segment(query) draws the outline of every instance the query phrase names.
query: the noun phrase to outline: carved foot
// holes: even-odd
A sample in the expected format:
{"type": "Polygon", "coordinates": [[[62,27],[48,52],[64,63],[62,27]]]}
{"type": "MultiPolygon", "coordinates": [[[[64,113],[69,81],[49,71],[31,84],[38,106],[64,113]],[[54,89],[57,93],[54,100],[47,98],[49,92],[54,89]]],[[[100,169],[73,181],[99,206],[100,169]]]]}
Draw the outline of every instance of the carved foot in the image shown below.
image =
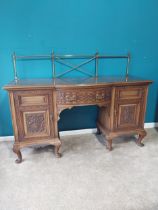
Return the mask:
{"type": "Polygon", "coordinates": [[[55,148],[55,155],[58,159],[59,158],[62,156],[60,152],[59,151],[59,150],[61,146],[61,143],[60,145],[56,145],[55,148]]]}
{"type": "Polygon", "coordinates": [[[138,135],[138,140],[137,138],[136,144],[141,147],[145,146],[144,145],[142,142],[143,138],[146,136],[146,132],[145,131],[143,132],[138,135]]]}
{"type": "Polygon", "coordinates": [[[141,142],[136,142],[137,145],[141,147],[143,147],[145,145],[141,142]]]}
{"type": "Polygon", "coordinates": [[[20,151],[19,147],[18,147],[14,145],[13,148],[13,152],[17,154],[18,157],[19,158],[14,161],[18,164],[22,162],[22,155],[20,151]]]}
{"type": "Polygon", "coordinates": [[[112,151],[113,147],[112,149],[112,138],[107,138],[106,148],[110,151],[112,151]]]}

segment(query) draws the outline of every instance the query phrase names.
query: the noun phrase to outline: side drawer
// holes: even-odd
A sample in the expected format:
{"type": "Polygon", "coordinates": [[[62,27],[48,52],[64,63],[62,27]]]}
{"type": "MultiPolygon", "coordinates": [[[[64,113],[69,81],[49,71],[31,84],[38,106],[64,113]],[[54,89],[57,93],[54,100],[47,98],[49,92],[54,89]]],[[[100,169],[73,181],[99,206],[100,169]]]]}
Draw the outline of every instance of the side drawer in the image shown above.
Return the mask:
{"type": "Polygon", "coordinates": [[[14,97],[16,101],[19,104],[17,105],[21,107],[30,106],[37,106],[48,105],[49,103],[49,95],[53,93],[49,90],[33,90],[35,91],[31,90],[24,90],[22,91],[15,91],[14,93],[14,97]]]}
{"type": "Polygon", "coordinates": [[[118,100],[131,99],[141,99],[143,95],[144,89],[144,87],[137,87],[139,86],[133,87],[134,86],[130,87],[132,86],[127,86],[123,87],[117,87],[116,90],[116,97],[118,100]]]}

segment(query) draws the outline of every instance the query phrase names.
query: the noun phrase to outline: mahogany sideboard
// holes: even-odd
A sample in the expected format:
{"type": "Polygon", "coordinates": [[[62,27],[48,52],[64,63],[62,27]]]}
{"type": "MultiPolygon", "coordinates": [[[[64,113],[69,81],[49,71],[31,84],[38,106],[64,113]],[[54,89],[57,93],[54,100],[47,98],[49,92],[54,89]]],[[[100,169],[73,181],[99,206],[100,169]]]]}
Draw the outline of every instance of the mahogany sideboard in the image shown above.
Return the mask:
{"type": "Polygon", "coordinates": [[[99,76],[101,77],[81,78],[75,79],[69,78],[61,79],[57,78],[53,79],[43,79],[23,80],[13,81],[3,88],[9,92],[11,114],[12,112],[12,121],[14,130],[15,142],[13,146],[13,151],[17,154],[18,158],[15,162],[19,163],[22,161],[21,148],[34,145],[50,144],[55,146],[55,155],[59,158],[61,155],[59,151],[61,144],[58,127],[58,120],[62,110],[71,108],[75,106],[94,105],[99,105],[99,113],[97,121],[97,125],[98,133],[102,133],[106,137],[107,147],[111,152],[112,148],[112,139],[118,136],[128,134],[138,134],[137,145],[143,146],[142,139],[146,136],[146,132],[144,129],[144,119],[145,115],[148,89],[149,84],[153,81],[136,78],[131,76],[127,78],[118,76],[109,77],[99,76]]]}

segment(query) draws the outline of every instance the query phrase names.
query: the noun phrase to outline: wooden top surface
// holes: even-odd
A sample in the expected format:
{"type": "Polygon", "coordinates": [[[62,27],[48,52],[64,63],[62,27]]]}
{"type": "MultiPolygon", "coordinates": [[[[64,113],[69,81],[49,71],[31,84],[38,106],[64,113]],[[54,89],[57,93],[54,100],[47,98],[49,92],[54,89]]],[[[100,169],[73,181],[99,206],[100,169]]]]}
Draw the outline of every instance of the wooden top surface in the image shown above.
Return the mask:
{"type": "Polygon", "coordinates": [[[127,85],[134,84],[132,85],[143,84],[149,84],[153,82],[151,80],[147,80],[131,76],[130,76],[127,78],[123,76],[98,76],[100,77],[81,78],[64,78],[44,79],[22,79],[17,81],[13,81],[8,84],[5,87],[4,85],[4,89],[9,90],[14,89],[33,88],[31,87],[37,88],[44,87],[48,88],[49,87],[76,87],[80,86],[82,87],[93,86],[120,85],[127,85]]]}

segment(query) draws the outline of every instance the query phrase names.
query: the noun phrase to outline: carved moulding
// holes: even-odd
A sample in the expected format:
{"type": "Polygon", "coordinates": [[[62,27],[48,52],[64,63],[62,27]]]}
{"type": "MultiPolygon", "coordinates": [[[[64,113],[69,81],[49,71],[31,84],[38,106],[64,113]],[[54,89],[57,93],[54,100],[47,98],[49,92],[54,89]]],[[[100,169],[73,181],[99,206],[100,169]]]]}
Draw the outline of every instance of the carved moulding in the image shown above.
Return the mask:
{"type": "Polygon", "coordinates": [[[57,109],[57,118],[58,122],[60,119],[60,115],[63,110],[67,109],[71,109],[76,106],[71,105],[73,106],[64,107],[66,106],[58,106],[57,109]]]}

